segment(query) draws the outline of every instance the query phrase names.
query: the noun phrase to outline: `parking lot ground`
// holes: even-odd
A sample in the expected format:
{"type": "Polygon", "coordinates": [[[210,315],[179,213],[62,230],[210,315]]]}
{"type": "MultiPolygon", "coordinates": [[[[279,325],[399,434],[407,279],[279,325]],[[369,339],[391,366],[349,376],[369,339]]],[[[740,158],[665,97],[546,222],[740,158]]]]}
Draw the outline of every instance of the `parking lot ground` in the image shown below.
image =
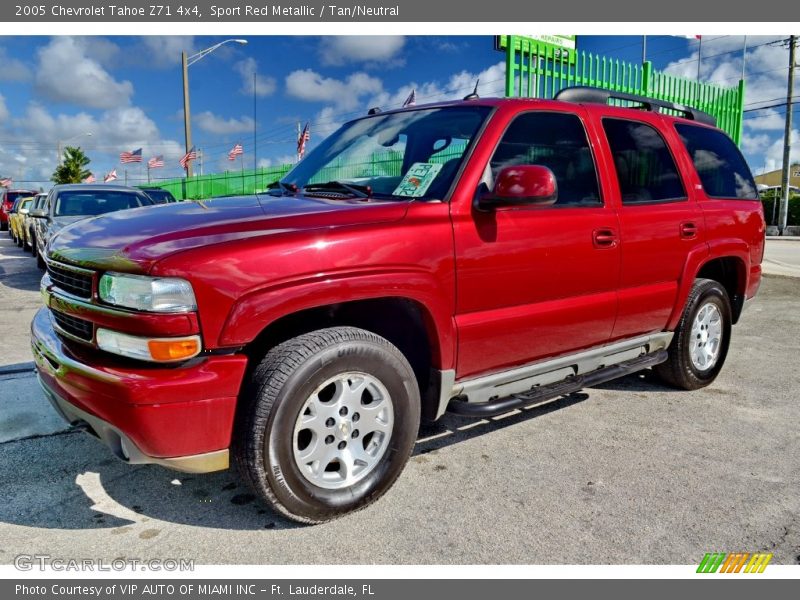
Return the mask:
{"type": "MultiPolygon", "coordinates": [[[[797,374],[800,364],[800,278],[766,277],[758,297],[735,328],[728,363],[713,386],[696,392],[680,392],[661,386],[647,374],[628,377],[557,400],[551,404],[480,422],[448,416],[438,425],[424,430],[409,464],[393,489],[373,507],[335,522],[315,527],[297,526],[277,516],[250,493],[231,472],[189,476],[154,466],[128,466],[117,460],[97,441],[54,420],[31,371],[0,376],[0,422],[21,424],[3,428],[0,440],[0,563],[7,564],[18,554],[45,554],[60,558],[188,558],[199,564],[529,564],[552,563],[601,564],[697,564],[706,552],[773,551],[773,564],[800,564],[800,407],[797,374]]],[[[25,268],[5,256],[1,257],[3,361],[23,365],[28,319],[38,302],[38,273],[29,258],[25,268]]]]}
{"type": "Polygon", "coordinates": [[[35,260],[31,255],[15,245],[5,232],[0,232],[0,341],[0,365],[7,369],[32,361],[29,339],[29,326],[34,314],[42,304],[38,291],[42,273],[37,269],[35,260]]]}
{"type": "Polygon", "coordinates": [[[786,238],[769,238],[766,245],[763,265],[763,269],[766,274],[800,277],[800,237],[790,237],[786,238]]]}

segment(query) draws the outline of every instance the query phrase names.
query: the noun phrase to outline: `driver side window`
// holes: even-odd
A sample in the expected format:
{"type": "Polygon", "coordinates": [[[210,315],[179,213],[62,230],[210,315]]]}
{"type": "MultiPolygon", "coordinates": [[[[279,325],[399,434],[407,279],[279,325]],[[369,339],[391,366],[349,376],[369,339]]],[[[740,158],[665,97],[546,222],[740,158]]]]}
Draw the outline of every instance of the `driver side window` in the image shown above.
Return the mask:
{"type": "Polygon", "coordinates": [[[524,113],[515,118],[504,134],[490,162],[492,184],[502,169],[509,166],[528,165],[538,165],[548,167],[555,176],[557,187],[557,200],[553,206],[588,207],[602,206],[595,164],[583,125],[579,117],[573,114],[541,111],[524,113]]]}

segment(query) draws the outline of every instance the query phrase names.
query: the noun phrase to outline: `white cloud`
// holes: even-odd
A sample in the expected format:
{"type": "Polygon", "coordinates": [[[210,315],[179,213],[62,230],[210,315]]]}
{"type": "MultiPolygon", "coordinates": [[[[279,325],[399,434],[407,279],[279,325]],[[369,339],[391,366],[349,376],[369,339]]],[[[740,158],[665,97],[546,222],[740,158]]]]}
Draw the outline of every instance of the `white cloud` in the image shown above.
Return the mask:
{"type": "Polygon", "coordinates": [[[240,74],[242,85],[240,92],[245,95],[252,96],[255,89],[255,95],[259,97],[265,97],[273,94],[278,86],[275,79],[258,73],[258,63],[252,56],[234,63],[234,69],[240,74]]]}
{"type": "Polygon", "coordinates": [[[344,80],[325,77],[310,69],[292,71],[285,79],[286,90],[289,95],[304,101],[334,103],[339,109],[352,109],[359,105],[362,96],[378,94],[383,90],[383,85],[381,80],[361,72],[357,72],[350,75],[344,80]]]}
{"type": "Polygon", "coordinates": [[[12,82],[27,81],[31,76],[30,68],[21,61],[9,56],[5,48],[0,48],[0,80],[12,82]]]}
{"type": "Polygon", "coordinates": [[[9,116],[9,112],[6,105],[4,96],[0,93],[0,123],[1,123],[7,120],[9,116]]]}
{"type": "MultiPolygon", "coordinates": [[[[55,165],[58,145],[63,145],[69,140],[69,145],[81,146],[92,161],[90,169],[97,175],[116,167],[121,170],[118,157],[120,151],[142,148],[146,159],[155,155],[164,155],[168,167],[156,174],[166,176],[179,176],[178,159],[184,152],[182,143],[162,137],[156,124],[141,108],[133,106],[122,106],[93,115],[83,111],[71,114],[60,113],[52,114],[40,104],[30,103],[22,115],[16,118],[10,117],[6,123],[0,122],[0,138],[25,140],[19,144],[0,144],[0,172],[19,172],[20,157],[25,157],[22,179],[32,180],[46,188],[55,165]],[[85,132],[92,132],[92,137],[85,136],[85,132]]],[[[145,174],[146,170],[134,166],[128,168],[131,183],[142,183],[137,178],[145,174]]]]}
{"type": "Polygon", "coordinates": [[[252,118],[245,116],[238,118],[231,118],[227,119],[216,115],[209,111],[206,111],[193,116],[193,120],[201,130],[217,135],[222,135],[246,132],[253,132],[254,122],[252,118]]]}
{"type": "MultiPolygon", "coordinates": [[[[788,65],[787,49],[783,41],[785,36],[747,36],[745,101],[744,130],[741,145],[753,172],[780,169],[782,163],[783,137],[786,116],[771,106],[785,103],[788,65]],[[763,106],[764,110],[753,110],[763,106]]],[[[744,40],[742,36],[724,36],[704,41],[702,49],[701,80],[727,87],[735,86],[742,74],[742,52],[744,40]]],[[[687,57],[672,62],[665,68],[667,72],[694,80],[697,76],[698,47],[693,44],[687,57]]],[[[792,139],[791,150],[794,161],[800,154],[800,141],[795,134],[792,139]]],[[[795,94],[800,93],[800,79],[795,83],[795,94]]]]}
{"type": "Polygon", "coordinates": [[[38,51],[39,60],[35,77],[35,89],[43,96],[51,101],[70,103],[78,106],[105,109],[123,104],[128,104],[133,93],[133,85],[128,81],[116,81],[103,67],[100,62],[89,54],[91,47],[78,38],[66,37],[56,37],[38,51]]]}
{"type": "Polygon", "coordinates": [[[164,36],[155,35],[142,37],[142,43],[146,53],[146,57],[149,64],[158,68],[163,68],[179,66],[181,59],[181,54],[184,50],[190,55],[195,52],[195,41],[193,36],[164,36]]]}
{"type": "Polygon", "coordinates": [[[785,131],[785,115],[779,113],[773,109],[754,112],[752,116],[745,116],[744,124],[746,128],[756,131],[763,131],[776,130],[785,131]]]}
{"type": "Polygon", "coordinates": [[[405,44],[405,36],[328,36],[322,38],[319,49],[320,59],[323,65],[339,66],[351,63],[366,63],[374,66],[381,65],[400,66],[404,61],[398,57],[405,44]]]}

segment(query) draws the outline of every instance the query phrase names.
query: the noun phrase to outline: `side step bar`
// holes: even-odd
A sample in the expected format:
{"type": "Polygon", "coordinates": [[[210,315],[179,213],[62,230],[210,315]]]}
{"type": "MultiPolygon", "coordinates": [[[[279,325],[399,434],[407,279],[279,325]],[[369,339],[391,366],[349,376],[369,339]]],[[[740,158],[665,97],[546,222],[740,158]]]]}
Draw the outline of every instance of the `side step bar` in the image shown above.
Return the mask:
{"type": "Polygon", "coordinates": [[[494,417],[516,409],[522,408],[549,401],[564,395],[576,392],[584,388],[600,384],[656,365],[666,361],[668,357],[666,349],[655,352],[575,377],[571,377],[556,383],[534,387],[528,392],[515,394],[502,398],[479,403],[469,403],[457,398],[452,399],[448,405],[447,411],[461,416],[481,418],[494,417]]]}

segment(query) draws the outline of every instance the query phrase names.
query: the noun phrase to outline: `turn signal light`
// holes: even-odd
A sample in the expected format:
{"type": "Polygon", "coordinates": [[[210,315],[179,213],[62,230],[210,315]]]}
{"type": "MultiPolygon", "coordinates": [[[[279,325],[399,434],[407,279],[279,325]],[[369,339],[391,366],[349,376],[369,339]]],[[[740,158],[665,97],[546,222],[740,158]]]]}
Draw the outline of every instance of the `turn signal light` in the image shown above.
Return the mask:
{"type": "Polygon", "coordinates": [[[199,341],[196,337],[186,339],[169,340],[165,339],[148,341],[148,346],[152,359],[156,361],[172,361],[190,358],[198,354],[200,350],[199,341]]]}

